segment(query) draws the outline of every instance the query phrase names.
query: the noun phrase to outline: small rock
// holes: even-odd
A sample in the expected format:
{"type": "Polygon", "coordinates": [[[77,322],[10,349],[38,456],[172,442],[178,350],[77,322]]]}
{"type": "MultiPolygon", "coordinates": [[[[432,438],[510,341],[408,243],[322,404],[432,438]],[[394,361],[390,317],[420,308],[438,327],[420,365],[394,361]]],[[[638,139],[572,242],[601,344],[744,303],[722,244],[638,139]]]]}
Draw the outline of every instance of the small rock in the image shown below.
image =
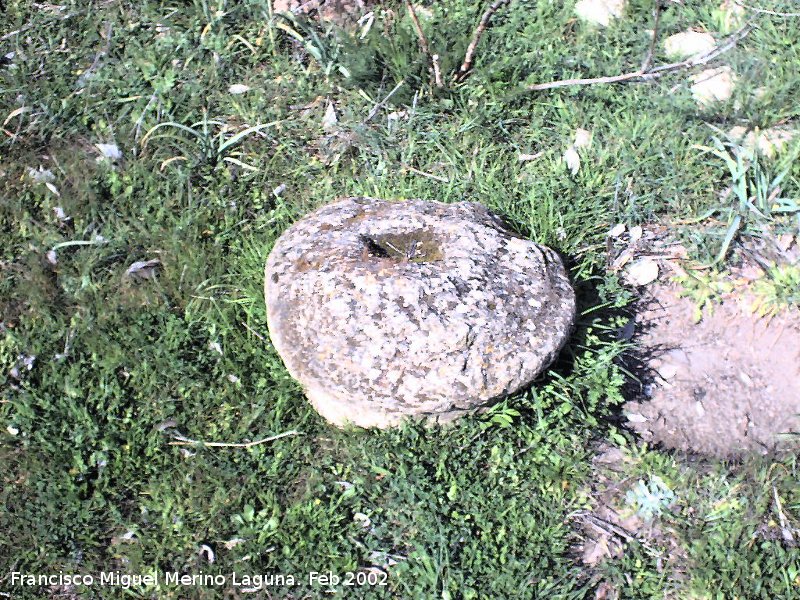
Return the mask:
{"type": "Polygon", "coordinates": [[[357,523],[363,528],[367,528],[371,525],[371,521],[369,517],[365,514],[360,512],[358,512],[353,515],[353,520],[357,523]]]}
{"type": "Polygon", "coordinates": [[[578,17],[586,22],[604,27],[608,27],[614,19],[620,18],[623,14],[627,4],[626,0],[580,0],[575,6],[575,12],[578,17]]]}
{"type": "Polygon", "coordinates": [[[670,36],[664,40],[664,47],[668,56],[672,58],[685,58],[709,52],[715,48],[716,44],[712,34],[689,30],[684,32],[678,33],[670,36]]]}
{"type": "Polygon", "coordinates": [[[673,378],[677,375],[678,370],[677,366],[671,363],[665,363],[658,368],[658,373],[664,380],[669,380],[673,378]]]}
{"type": "Polygon", "coordinates": [[[689,79],[692,81],[691,90],[693,96],[698,105],[703,106],[708,106],[716,102],[721,102],[729,100],[732,95],[734,86],[737,78],[731,67],[725,66],[708,69],[694,75],[689,79]]]}
{"type": "Polygon", "coordinates": [[[650,259],[640,259],[631,264],[627,269],[626,274],[626,279],[631,285],[642,286],[651,283],[657,279],[659,274],[659,268],[656,262],[650,259]]]}

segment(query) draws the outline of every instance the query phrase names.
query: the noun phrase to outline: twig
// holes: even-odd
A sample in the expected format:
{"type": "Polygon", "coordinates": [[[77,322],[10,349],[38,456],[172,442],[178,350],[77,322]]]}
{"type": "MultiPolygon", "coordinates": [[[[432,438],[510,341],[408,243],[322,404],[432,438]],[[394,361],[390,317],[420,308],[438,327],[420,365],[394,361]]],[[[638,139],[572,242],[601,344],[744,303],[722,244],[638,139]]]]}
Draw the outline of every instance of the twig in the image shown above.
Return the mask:
{"type": "Polygon", "coordinates": [[[378,112],[399,89],[404,85],[405,81],[401,80],[384,98],[384,99],[376,103],[362,123],[365,124],[371,120],[378,112]]]}
{"type": "Polygon", "coordinates": [[[662,65],[651,68],[646,72],[639,70],[619,75],[591,78],[583,78],[569,79],[531,85],[525,88],[529,91],[538,91],[578,85],[604,84],[635,81],[646,81],[658,78],[668,73],[706,64],[732,48],[753,30],[753,21],[747,23],[733,34],[721,45],[706,53],[692,57],[683,61],[662,65]]]}
{"type": "Polygon", "coordinates": [[[172,436],[177,441],[169,442],[169,445],[177,446],[198,445],[209,447],[222,447],[247,448],[266,443],[272,442],[285,437],[301,435],[303,433],[296,430],[291,430],[279,434],[251,442],[241,443],[209,442],[191,439],[177,433],[172,436]]]}
{"type": "Polygon", "coordinates": [[[441,72],[439,62],[439,54],[435,54],[431,56],[434,75],[434,79],[435,83],[438,88],[443,88],[443,83],[441,77],[441,72]]]}
{"type": "Polygon", "coordinates": [[[469,75],[472,69],[474,62],[476,48],[482,36],[492,17],[497,10],[512,0],[495,0],[484,12],[478,25],[474,31],[471,41],[468,47],[463,61],[455,78],[455,82],[460,82],[466,79],[469,75]]]}
{"type": "Polygon", "coordinates": [[[800,17],[800,13],[796,12],[780,12],[761,8],[745,4],[738,0],[734,0],[734,3],[744,9],[757,13],[786,18],[793,18],[800,17]]]}
{"type": "Polygon", "coordinates": [[[438,67],[438,54],[435,59],[430,50],[426,36],[425,36],[415,10],[410,0],[404,2],[413,22],[415,30],[417,34],[421,51],[427,56],[431,63],[434,74],[435,85],[439,88],[443,87],[438,67]]]}
{"type": "Polygon", "coordinates": [[[661,10],[661,0],[655,0],[655,3],[653,11],[654,17],[653,30],[647,54],[640,69],[643,74],[646,73],[651,66],[658,37],[658,32],[661,10]]]}

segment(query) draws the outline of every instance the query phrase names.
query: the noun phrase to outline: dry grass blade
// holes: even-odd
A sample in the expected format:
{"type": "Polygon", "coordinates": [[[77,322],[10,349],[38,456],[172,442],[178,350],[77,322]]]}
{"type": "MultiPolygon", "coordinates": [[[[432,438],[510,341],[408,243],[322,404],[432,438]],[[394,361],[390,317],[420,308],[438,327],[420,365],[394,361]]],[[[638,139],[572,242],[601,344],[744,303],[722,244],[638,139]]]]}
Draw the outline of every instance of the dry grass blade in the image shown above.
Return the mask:
{"type": "Polygon", "coordinates": [[[302,432],[295,430],[290,430],[285,432],[254,441],[241,443],[212,442],[190,439],[178,433],[173,434],[173,438],[177,441],[169,442],[169,445],[179,446],[194,445],[210,447],[247,448],[275,441],[286,437],[302,435],[302,432]]]}

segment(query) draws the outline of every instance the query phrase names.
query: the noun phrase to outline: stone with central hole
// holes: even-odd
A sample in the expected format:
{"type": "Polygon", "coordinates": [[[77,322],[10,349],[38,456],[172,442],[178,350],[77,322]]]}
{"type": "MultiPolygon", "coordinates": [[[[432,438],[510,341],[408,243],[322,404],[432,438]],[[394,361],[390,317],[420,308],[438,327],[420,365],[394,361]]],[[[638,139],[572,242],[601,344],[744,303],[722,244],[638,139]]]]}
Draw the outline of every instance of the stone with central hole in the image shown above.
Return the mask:
{"type": "Polygon", "coordinates": [[[315,409],[332,424],[383,427],[396,426],[405,418],[420,418],[441,423],[486,406],[526,386],[551,363],[567,339],[575,318],[575,297],[561,262],[553,251],[517,236],[495,215],[478,203],[447,204],[417,200],[393,202],[369,198],[346,198],[323,207],[294,224],[277,241],[266,263],[265,285],[268,325],[272,341],[291,375],[300,382],[315,409]]]}

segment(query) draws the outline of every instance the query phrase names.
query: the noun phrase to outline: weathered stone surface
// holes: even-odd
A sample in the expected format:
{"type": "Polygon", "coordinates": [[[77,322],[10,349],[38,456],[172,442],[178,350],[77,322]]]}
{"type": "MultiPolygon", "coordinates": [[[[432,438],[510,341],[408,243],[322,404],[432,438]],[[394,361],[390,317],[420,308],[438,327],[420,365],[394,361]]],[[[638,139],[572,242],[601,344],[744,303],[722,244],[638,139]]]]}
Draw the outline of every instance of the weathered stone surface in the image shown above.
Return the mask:
{"type": "Polygon", "coordinates": [[[346,198],[323,207],[294,224],[278,239],[265,265],[265,292],[270,336],[291,375],[302,384],[310,401],[321,415],[334,424],[385,427],[397,425],[406,416],[446,421],[508,395],[529,383],[552,362],[566,340],[574,322],[575,298],[561,261],[553,251],[512,234],[498,218],[478,203],[447,204],[417,200],[392,202],[368,198],[346,198]]]}

